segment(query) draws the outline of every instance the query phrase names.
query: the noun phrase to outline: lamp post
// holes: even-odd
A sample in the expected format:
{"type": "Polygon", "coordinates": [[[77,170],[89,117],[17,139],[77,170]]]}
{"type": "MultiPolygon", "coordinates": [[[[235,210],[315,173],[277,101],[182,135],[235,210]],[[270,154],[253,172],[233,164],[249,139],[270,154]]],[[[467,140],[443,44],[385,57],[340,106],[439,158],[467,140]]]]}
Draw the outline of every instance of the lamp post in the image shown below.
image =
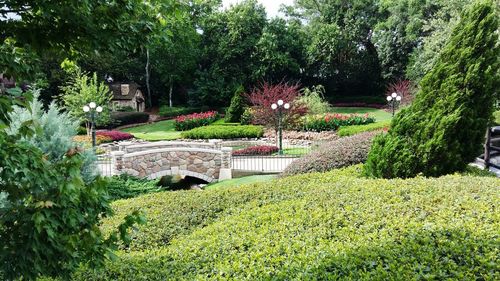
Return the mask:
{"type": "Polygon", "coordinates": [[[95,102],[91,102],[87,105],[83,106],[83,110],[87,115],[90,120],[91,124],[92,143],[92,147],[95,148],[96,144],[96,139],[95,120],[97,115],[103,111],[103,109],[101,106],[97,106],[95,102]]]}
{"type": "Polygon", "coordinates": [[[385,98],[391,104],[392,110],[392,116],[393,118],[395,114],[395,110],[397,103],[399,103],[401,101],[402,97],[398,94],[395,92],[385,98]]]}
{"type": "Polygon", "coordinates": [[[278,114],[278,131],[279,145],[279,149],[278,153],[279,155],[283,155],[282,142],[282,126],[283,110],[287,110],[291,107],[289,103],[284,103],[284,101],[280,99],[276,102],[278,103],[273,103],[271,106],[272,110],[277,110],[278,114]]]}

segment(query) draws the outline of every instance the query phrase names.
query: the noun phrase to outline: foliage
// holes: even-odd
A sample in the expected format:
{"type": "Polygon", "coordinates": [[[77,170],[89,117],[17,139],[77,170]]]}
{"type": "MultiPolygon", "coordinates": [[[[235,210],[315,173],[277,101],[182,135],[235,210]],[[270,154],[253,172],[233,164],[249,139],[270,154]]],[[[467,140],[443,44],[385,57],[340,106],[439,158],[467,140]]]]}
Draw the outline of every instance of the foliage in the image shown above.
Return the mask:
{"type": "Polygon", "coordinates": [[[111,115],[111,119],[114,126],[118,125],[121,126],[148,122],[150,117],[148,113],[142,112],[112,112],[111,115]]]}
{"type": "Polygon", "coordinates": [[[249,125],[235,126],[221,126],[211,125],[213,126],[208,126],[196,128],[182,133],[182,138],[193,139],[225,139],[248,138],[257,138],[262,137],[264,132],[262,126],[249,125]]]}
{"type": "Polygon", "coordinates": [[[100,131],[96,132],[96,135],[99,136],[103,136],[108,137],[113,141],[119,141],[126,140],[130,139],[134,137],[132,134],[124,132],[112,130],[113,131],[100,131]]]}
{"type": "Polygon", "coordinates": [[[133,107],[129,106],[125,106],[117,105],[114,109],[115,111],[122,112],[134,112],[136,111],[133,107]]]}
{"type": "Polygon", "coordinates": [[[74,280],[144,279],[149,280],[160,280],[166,277],[175,280],[238,280],[242,279],[263,280],[273,279],[324,280],[346,279],[350,280],[447,279],[498,279],[499,275],[496,266],[498,261],[497,230],[499,226],[495,206],[499,199],[498,194],[499,179],[491,178],[449,176],[437,179],[418,178],[406,180],[374,180],[358,178],[359,166],[322,174],[317,173],[286,178],[265,183],[200,192],[174,192],[145,195],[135,199],[115,202],[114,206],[118,216],[106,222],[104,228],[113,227],[120,216],[140,206],[150,215],[149,224],[140,228],[134,235],[130,250],[121,252],[119,261],[108,263],[105,270],[96,272],[85,268],[73,276],[74,280]]]}
{"type": "Polygon", "coordinates": [[[485,2],[474,5],[464,13],[461,22],[454,30],[447,45],[442,51],[432,70],[421,81],[420,90],[411,106],[397,114],[387,135],[376,138],[365,168],[366,174],[377,177],[412,177],[420,173],[429,176],[437,176],[463,170],[480,152],[486,129],[491,120],[493,111],[493,96],[498,84],[499,51],[497,30],[498,24],[493,5],[485,2]]]}
{"type": "Polygon", "coordinates": [[[342,126],[338,129],[337,134],[338,136],[343,137],[355,135],[360,133],[372,131],[381,130],[387,131],[390,126],[390,120],[385,120],[387,121],[378,122],[364,125],[342,126]]]}
{"type": "Polygon", "coordinates": [[[316,85],[318,86],[314,86],[310,89],[306,87],[301,90],[301,95],[297,99],[297,103],[302,104],[307,108],[309,114],[317,115],[318,114],[324,114],[330,111],[330,107],[329,103],[325,100],[324,96],[325,92],[325,88],[320,85],[316,85]]]}
{"type": "Polygon", "coordinates": [[[333,131],[337,129],[342,126],[363,125],[373,123],[375,122],[375,118],[371,117],[367,114],[363,115],[352,114],[348,115],[333,113],[326,113],[328,114],[312,115],[308,115],[303,118],[303,130],[308,131],[313,131],[317,132],[326,131],[333,131]]]}
{"type": "MultiPolygon", "coordinates": [[[[18,135],[24,126],[28,126],[35,133],[23,137],[22,140],[39,149],[44,153],[49,161],[54,162],[62,160],[69,149],[74,148],[76,144],[73,139],[77,134],[77,128],[79,128],[79,123],[67,113],[61,111],[55,103],[50,104],[47,111],[44,110],[42,103],[38,100],[39,94],[36,89],[33,96],[33,100],[25,107],[15,106],[9,114],[11,120],[9,128],[5,131],[10,135],[18,135]]],[[[97,168],[95,162],[96,159],[94,153],[90,150],[81,152],[83,161],[82,170],[82,176],[86,184],[93,181],[97,174],[97,168]]]]}
{"type": "MultiPolygon", "coordinates": [[[[74,137],[73,136],[73,141],[80,144],[81,145],[83,145],[83,147],[91,147],[92,143],[92,137],[86,134],[84,135],[78,135],[74,137]]],[[[102,135],[97,135],[96,133],[96,145],[99,145],[103,143],[108,143],[113,141],[113,139],[111,137],[102,135]]]]}
{"type": "Polygon", "coordinates": [[[229,107],[226,111],[225,117],[225,121],[228,122],[240,122],[242,114],[243,114],[244,110],[244,106],[245,106],[243,97],[242,95],[244,94],[244,90],[243,86],[239,86],[241,87],[238,87],[233,96],[229,107]]]}
{"type": "Polygon", "coordinates": [[[304,173],[319,172],[324,172],[365,162],[374,136],[381,132],[367,132],[348,137],[341,138],[330,142],[325,143],[315,150],[303,157],[292,162],[281,175],[287,176],[304,173]]]}
{"type": "Polygon", "coordinates": [[[301,116],[305,115],[307,108],[302,104],[297,103],[296,101],[299,95],[299,90],[300,86],[297,84],[290,84],[285,82],[281,82],[278,84],[272,85],[264,81],[259,87],[254,89],[250,94],[247,94],[247,98],[253,106],[253,110],[252,123],[263,125],[277,129],[278,129],[278,119],[279,114],[270,107],[279,100],[283,100],[286,103],[290,103],[290,108],[286,110],[283,110],[283,124],[286,126],[292,126],[298,123],[301,116]]]}
{"type": "Polygon", "coordinates": [[[414,97],[414,88],[411,82],[411,81],[402,79],[395,82],[389,84],[386,91],[386,96],[390,96],[392,93],[396,93],[400,96],[402,97],[400,104],[404,106],[409,104],[413,101],[414,97]]]}
{"type": "Polygon", "coordinates": [[[182,115],[190,114],[198,112],[206,111],[209,109],[206,107],[169,107],[165,105],[164,105],[160,107],[159,111],[159,115],[163,117],[176,117],[182,115]]]}
{"type": "Polygon", "coordinates": [[[186,131],[195,128],[203,126],[207,126],[219,119],[219,114],[215,111],[208,111],[210,112],[195,113],[188,115],[184,115],[178,116],[175,120],[175,129],[178,131],[186,131]]]}
{"type": "Polygon", "coordinates": [[[248,125],[252,124],[253,120],[253,116],[255,111],[254,109],[250,107],[246,107],[243,112],[242,116],[241,117],[240,123],[243,125],[248,125]]]}
{"type": "Polygon", "coordinates": [[[495,111],[493,115],[494,117],[494,122],[495,124],[500,126],[500,111],[495,111]]]}
{"type": "Polygon", "coordinates": [[[111,201],[122,199],[126,199],[149,193],[158,192],[162,190],[162,188],[158,186],[158,182],[143,179],[139,179],[131,176],[126,175],[112,176],[106,184],[106,189],[109,197],[111,201]]]}
{"type": "Polygon", "coordinates": [[[86,74],[82,72],[78,68],[71,72],[72,76],[70,80],[61,89],[63,93],[61,94],[59,98],[67,112],[76,119],[81,122],[85,122],[89,134],[90,130],[90,121],[87,113],[83,112],[83,107],[91,102],[94,102],[103,108],[103,111],[97,115],[95,120],[97,125],[104,125],[109,124],[111,120],[110,115],[110,110],[109,105],[112,99],[112,95],[108,86],[103,82],[98,81],[96,73],[94,73],[91,78],[86,74]]]}
{"type": "Polygon", "coordinates": [[[259,145],[257,146],[252,146],[242,149],[236,150],[232,152],[232,155],[242,156],[243,155],[271,155],[279,151],[278,147],[274,146],[266,145],[259,145]]]}
{"type": "MultiPolygon", "coordinates": [[[[66,276],[83,262],[89,262],[96,267],[101,266],[107,258],[113,257],[112,250],[116,248],[119,232],[113,231],[108,237],[104,236],[98,226],[102,218],[111,215],[112,211],[108,203],[103,181],[99,179],[86,185],[81,176],[83,160],[78,149],[70,149],[63,158],[52,161],[47,161],[42,151],[25,142],[20,142],[17,136],[10,136],[0,133],[0,160],[1,172],[0,193],[8,195],[1,209],[0,224],[0,247],[4,250],[0,251],[0,271],[7,280],[21,278],[31,280],[40,275],[57,276],[66,276]]],[[[128,242],[127,229],[140,218],[137,212],[125,218],[125,222],[119,226],[120,237],[128,242]]]]}

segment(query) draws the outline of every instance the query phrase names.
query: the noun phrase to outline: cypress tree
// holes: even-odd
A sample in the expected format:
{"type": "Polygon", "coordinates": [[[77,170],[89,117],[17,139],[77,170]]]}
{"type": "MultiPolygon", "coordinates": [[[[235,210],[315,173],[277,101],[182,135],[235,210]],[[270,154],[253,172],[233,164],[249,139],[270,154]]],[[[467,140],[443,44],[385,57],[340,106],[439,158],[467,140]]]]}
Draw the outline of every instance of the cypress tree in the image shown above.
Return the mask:
{"type": "Polygon", "coordinates": [[[432,70],[424,76],[420,84],[420,89],[413,104],[396,115],[387,134],[379,136],[375,139],[364,169],[368,176],[391,178],[397,177],[406,178],[422,174],[426,176],[438,176],[463,170],[480,152],[486,130],[492,118],[495,91],[498,90],[499,82],[498,70],[499,66],[498,23],[495,8],[491,1],[482,1],[474,4],[462,14],[461,21],[453,31],[449,41],[440,54],[432,70]]]}
{"type": "Polygon", "coordinates": [[[240,85],[236,90],[231,100],[230,106],[229,107],[226,111],[225,120],[227,122],[240,122],[242,114],[243,114],[244,110],[244,101],[242,95],[244,92],[244,88],[240,85]]]}

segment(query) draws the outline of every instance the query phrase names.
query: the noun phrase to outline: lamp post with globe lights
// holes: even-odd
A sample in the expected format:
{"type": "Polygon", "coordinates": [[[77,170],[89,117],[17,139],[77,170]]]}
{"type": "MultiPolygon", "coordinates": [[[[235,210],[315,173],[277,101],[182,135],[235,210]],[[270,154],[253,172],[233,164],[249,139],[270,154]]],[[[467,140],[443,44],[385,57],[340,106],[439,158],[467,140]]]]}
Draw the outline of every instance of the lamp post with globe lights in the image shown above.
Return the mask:
{"type": "Polygon", "coordinates": [[[390,104],[392,108],[392,117],[394,117],[395,113],[395,109],[397,105],[401,100],[402,98],[398,93],[394,92],[390,95],[386,97],[387,100],[390,104]]]}
{"type": "Polygon", "coordinates": [[[96,102],[91,102],[87,105],[83,106],[83,110],[87,115],[90,120],[91,124],[92,143],[92,147],[95,148],[96,144],[96,139],[95,120],[97,116],[97,115],[103,111],[103,109],[101,106],[97,106],[96,102]]]}
{"type": "Polygon", "coordinates": [[[279,155],[283,155],[282,142],[282,126],[283,112],[284,110],[288,110],[290,108],[290,104],[285,102],[281,99],[271,105],[272,110],[277,110],[278,116],[278,131],[279,145],[279,149],[278,153],[279,155]]]}

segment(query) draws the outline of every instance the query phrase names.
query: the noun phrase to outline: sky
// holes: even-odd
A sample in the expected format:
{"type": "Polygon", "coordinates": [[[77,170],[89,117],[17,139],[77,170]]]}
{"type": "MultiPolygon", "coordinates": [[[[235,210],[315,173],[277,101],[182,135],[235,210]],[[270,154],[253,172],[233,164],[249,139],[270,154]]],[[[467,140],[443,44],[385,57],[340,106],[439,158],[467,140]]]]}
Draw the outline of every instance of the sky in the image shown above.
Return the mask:
{"type": "MultiPolygon", "coordinates": [[[[294,1],[295,0],[258,0],[258,2],[264,5],[266,9],[268,17],[270,18],[274,17],[279,14],[278,11],[280,7],[281,4],[292,5],[294,1]]],[[[240,0],[223,0],[223,4],[224,8],[229,7],[231,3],[232,4],[237,3],[242,1],[240,0]]]]}

